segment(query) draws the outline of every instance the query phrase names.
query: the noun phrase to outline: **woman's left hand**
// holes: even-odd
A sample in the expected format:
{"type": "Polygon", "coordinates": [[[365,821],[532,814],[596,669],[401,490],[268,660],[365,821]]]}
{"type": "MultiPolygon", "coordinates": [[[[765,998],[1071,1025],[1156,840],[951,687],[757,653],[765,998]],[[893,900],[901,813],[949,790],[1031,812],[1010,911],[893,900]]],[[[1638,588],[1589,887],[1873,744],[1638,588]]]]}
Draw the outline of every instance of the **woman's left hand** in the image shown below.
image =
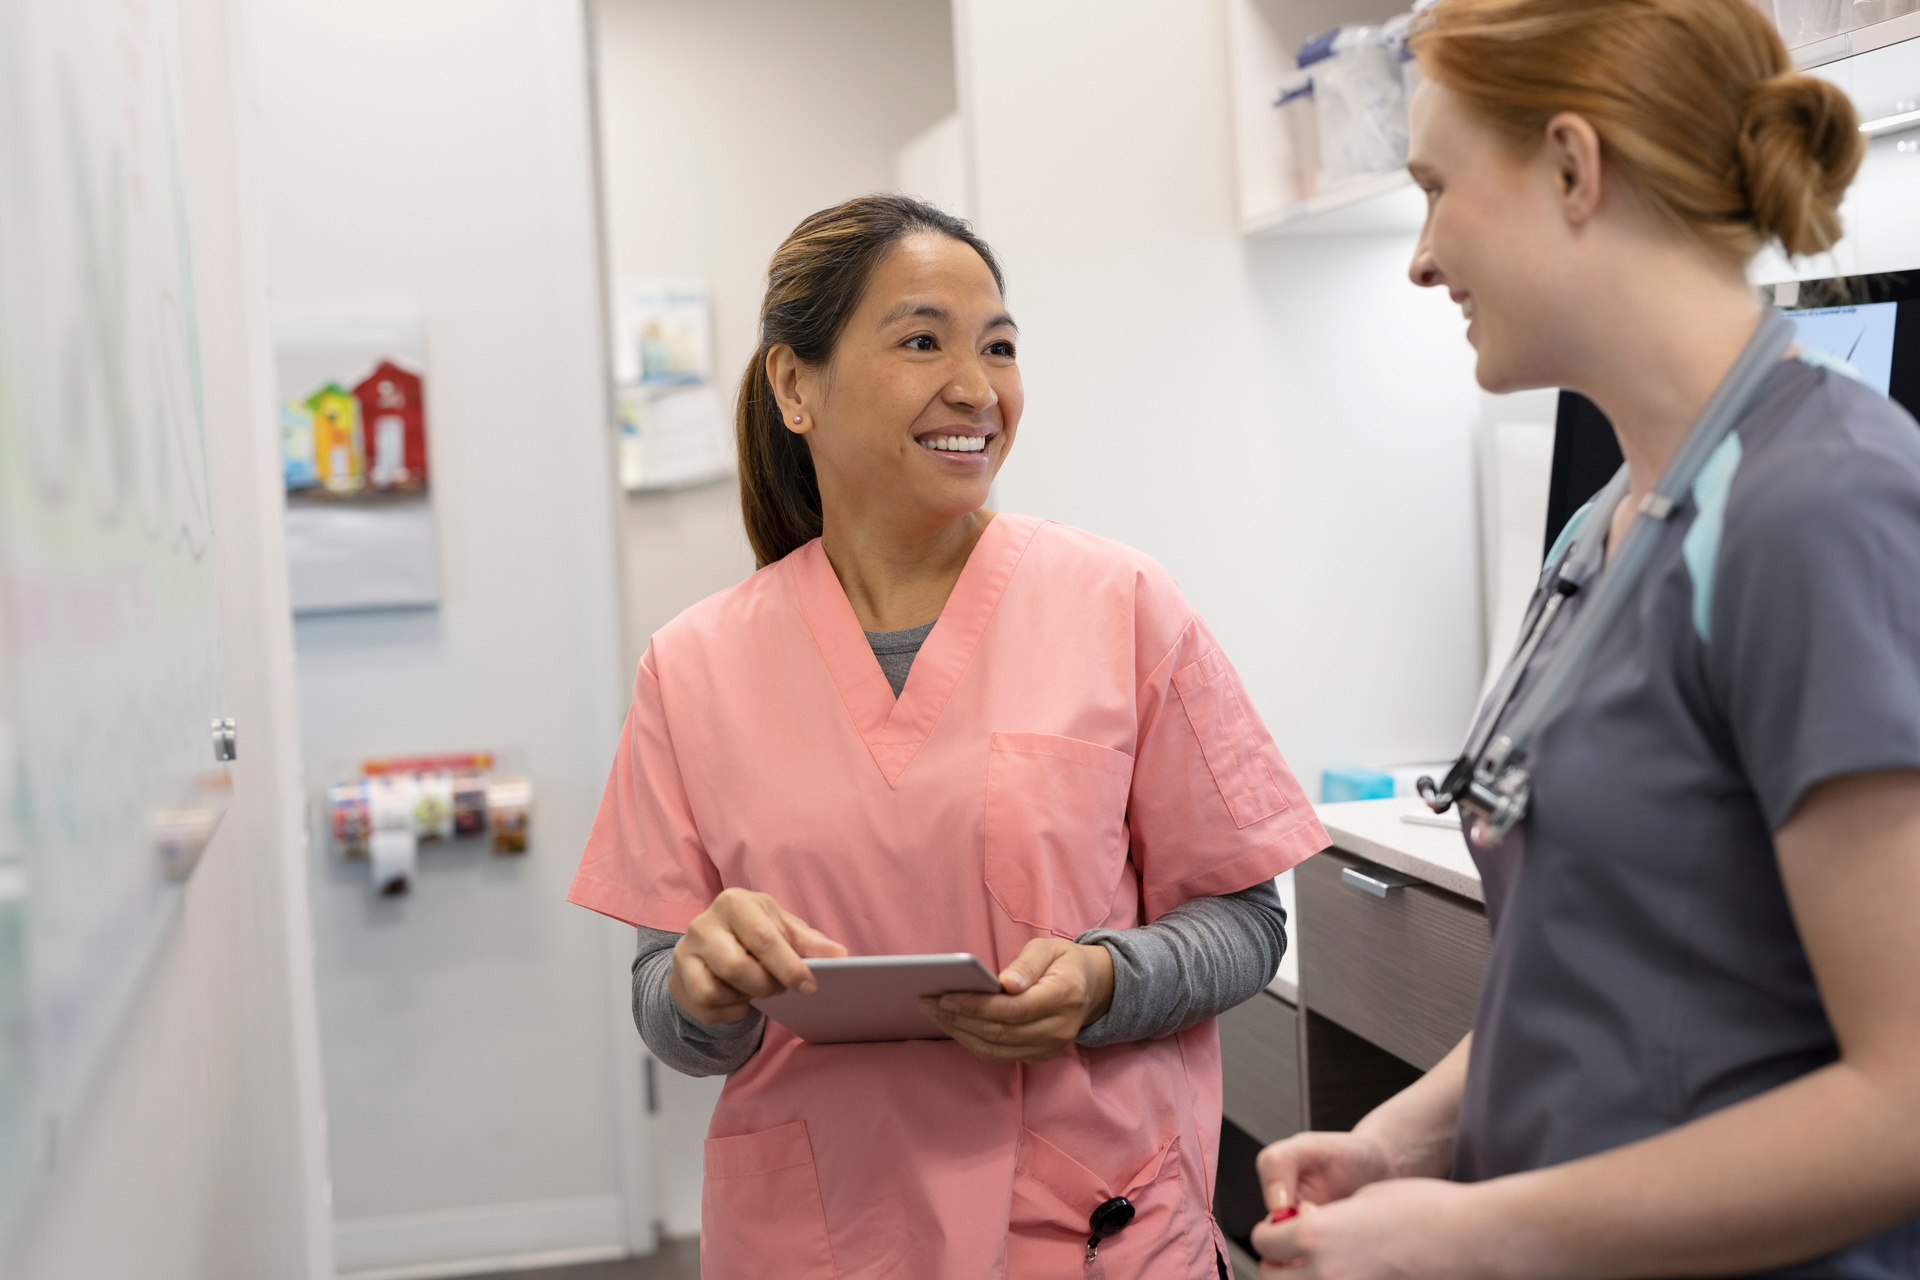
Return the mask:
{"type": "Polygon", "coordinates": [[[1051,937],[1031,940],[999,977],[1005,994],[954,993],[921,999],[922,1010],[956,1041],[982,1059],[994,1061],[1044,1062],[1060,1055],[1083,1027],[1103,1015],[1111,1002],[1114,978],[1111,953],[1100,945],[1082,945],[1051,937]]]}
{"type": "Polygon", "coordinates": [[[1403,1178],[1370,1183],[1349,1198],[1325,1206],[1305,1205],[1299,1215],[1281,1223],[1263,1222],[1252,1231],[1252,1242],[1263,1260],[1260,1276],[1290,1280],[1486,1280],[1503,1270],[1494,1260],[1512,1261],[1515,1255],[1495,1225],[1479,1222],[1477,1188],[1435,1179],[1403,1178]]]}

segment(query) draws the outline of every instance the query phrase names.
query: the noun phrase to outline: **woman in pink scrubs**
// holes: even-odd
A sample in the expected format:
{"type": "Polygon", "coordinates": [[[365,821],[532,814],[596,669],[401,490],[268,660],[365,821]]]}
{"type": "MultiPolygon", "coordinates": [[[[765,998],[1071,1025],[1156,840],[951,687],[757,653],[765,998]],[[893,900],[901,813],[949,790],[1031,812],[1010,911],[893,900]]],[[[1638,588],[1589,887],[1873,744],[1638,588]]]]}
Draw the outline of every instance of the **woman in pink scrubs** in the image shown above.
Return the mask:
{"type": "Polygon", "coordinates": [[[686,611],[653,637],[571,900],[642,928],[634,1009],[656,1052],[730,1072],[706,1142],[702,1261],[708,1279],[864,1277],[1214,1277],[1226,1274],[1210,1206],[1222,1100],[1215,1014],[1270,978],[1284,933],[1247,975],[1229,959],[1280,913],[1270,880],[1326,845],[1324,834],[1218,645],[1162,568],[1130,549],[1047,521],[989,511],[982,504],[1018,430],[1023,395],[997,263],[964,223],[904,197],[866,197],[810,217],[777,252],[738,415],[743,508],[760,571],[686,611]],[[750,1008],[750,998],[812,987],[806,957],[972,951],[999,971],[1005,995],[945,997],[925,1007],[951,1039],[863,1045],[810,1046],[750,1008]],[[1133,1204],[1131,1224],[1094,1245],[1089,1218],[1116,1196],[1133,1204]]]}

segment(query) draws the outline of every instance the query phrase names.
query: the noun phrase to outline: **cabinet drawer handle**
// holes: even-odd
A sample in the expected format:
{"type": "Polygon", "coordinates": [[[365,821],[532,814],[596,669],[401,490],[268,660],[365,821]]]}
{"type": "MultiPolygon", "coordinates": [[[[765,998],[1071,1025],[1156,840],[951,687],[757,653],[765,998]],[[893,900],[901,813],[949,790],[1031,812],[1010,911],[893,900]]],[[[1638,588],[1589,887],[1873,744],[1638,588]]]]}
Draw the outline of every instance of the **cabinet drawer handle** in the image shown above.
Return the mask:
{"type": "Polygon", "coordinates": [[[1377,898],[1386,899],[1394,891],[1405,887],[1413,881],[1389,871],[1364,872],[1353,867],[1342,868],[1341,878],[1344,883],[1377,898]]]}

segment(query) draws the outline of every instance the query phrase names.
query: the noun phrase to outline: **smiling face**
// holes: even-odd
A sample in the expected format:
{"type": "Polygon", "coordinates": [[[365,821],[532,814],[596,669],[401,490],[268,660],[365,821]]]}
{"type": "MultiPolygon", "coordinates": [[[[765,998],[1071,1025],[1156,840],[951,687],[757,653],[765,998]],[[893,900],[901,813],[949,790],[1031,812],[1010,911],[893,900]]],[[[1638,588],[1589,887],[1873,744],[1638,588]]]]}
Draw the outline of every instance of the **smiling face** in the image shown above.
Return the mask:
{"type": "Polygon", "coordinates": [[[1414,96],[1408,169],[1427,196],[1428,212],[1408,274],[1418,286],[1446,288],[1467,321],[1466,337],[1478,354],[1476,377],[1482,387],[1495,393],[1559,384],[1556,352],[1566,349],[1563,330],[1570,306],[1578,301],[1579,227],[1569,222],[1564,175],[1553,147],[1542,145],[1532,154],[1517,154],[1511,143],[1471,112],[1450,89],[1428,77],[1414,96]]]}
{"type": "Polygon", "coordinates": [[[788,429],[805,434],[829,522],[838,515],[925,527],[954,521],[984,506],[990,485],[1013,442],[1024,400],[1015,351],[1017,332],[989,269],[973,248],[942,235],[922,232],[902,239],[874,269],[859,304],[838,338],[832,357],[822,366],[805,366],[784,346],[769,352],[768,371],[788,429]]]}

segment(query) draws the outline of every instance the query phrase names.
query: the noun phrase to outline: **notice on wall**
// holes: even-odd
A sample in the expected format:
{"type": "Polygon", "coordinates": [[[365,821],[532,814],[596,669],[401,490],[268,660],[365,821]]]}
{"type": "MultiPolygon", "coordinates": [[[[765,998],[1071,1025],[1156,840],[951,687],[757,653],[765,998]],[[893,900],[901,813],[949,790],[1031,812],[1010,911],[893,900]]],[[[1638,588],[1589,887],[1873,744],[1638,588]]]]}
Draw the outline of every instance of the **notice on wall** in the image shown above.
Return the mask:
{"type": "Polygon", "coordinates": [[[713,373],[709,291],[704,281],[665,281],[625,276],[617,277],[611,291],[613,314],[610,320],[613,346],[612,360],[615,382],[623,386],[682,385],[710,381],[713,373]]]}
{"type": "Polygon", "coordinates": [[[672,488],[706,482],[729,473],[733,464],[732,426],[715,387],[709,383],[667,389],[621,388],[619,393],[623,440],[620,458],[621,485],[629,490],[672,488]]]}
{"type": "Polygon", "coordinates": [[[287,496],[287,549],[292,603],[295,614],[435,605],[439,598],[435,526],[431,507],[424,339],[419,323],[286,324],[276,328],[280,439],[287,496]]]}
{"type": "Polygon", "coordinates": [[[708,482],[731,474],[735,460],[730,409],[714,382],[709,297],[705,282],[618,277],[612,286],[611,361],[620,416],[619,471],[621,485],[629,491],[676,488],[708,482]]]}

